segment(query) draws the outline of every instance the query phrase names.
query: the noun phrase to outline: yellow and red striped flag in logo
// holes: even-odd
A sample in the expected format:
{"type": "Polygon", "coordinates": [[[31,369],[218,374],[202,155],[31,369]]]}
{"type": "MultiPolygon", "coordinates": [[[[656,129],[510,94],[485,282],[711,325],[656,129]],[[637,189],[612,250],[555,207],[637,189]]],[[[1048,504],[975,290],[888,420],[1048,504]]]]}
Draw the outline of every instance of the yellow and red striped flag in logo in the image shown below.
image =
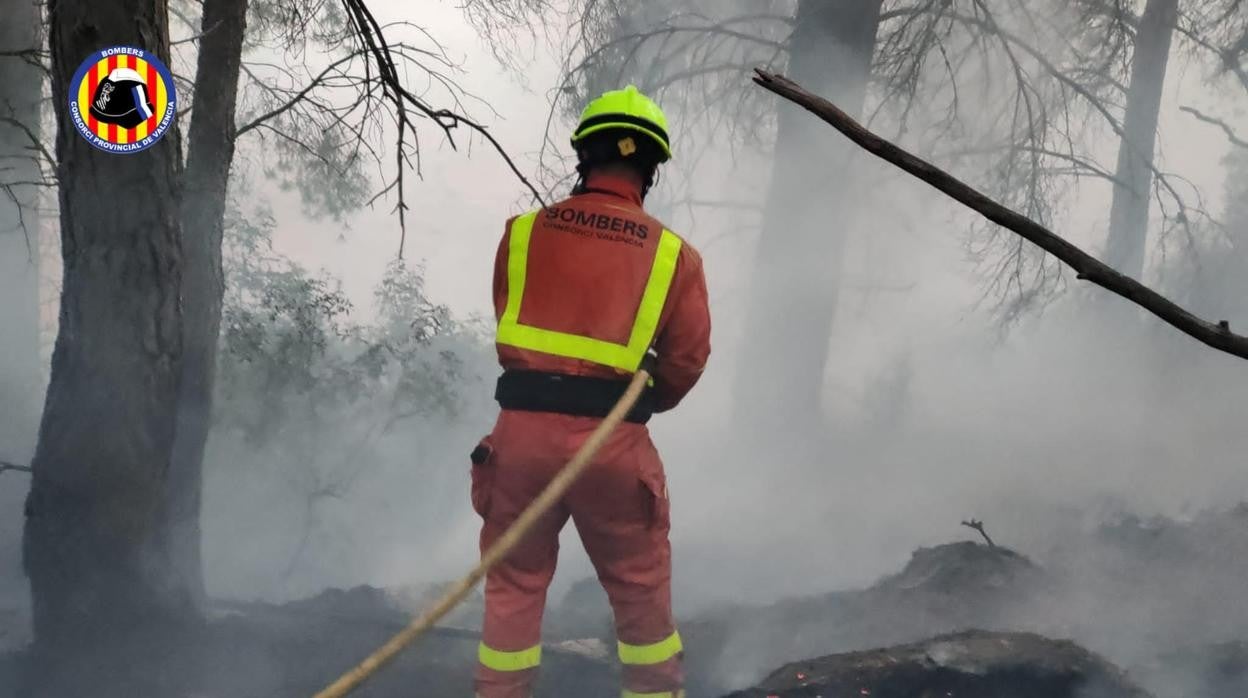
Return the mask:
{"type": "Polygon", "coordinates": [[[102,139],[112,143],[126,144],[140,141],[152,133],[163,119],[168,107],[167,87],[155,67],[145,60],[133,55],[121,54],[102,59],[90,70],[80,84],[77,97],[79,109],[89,129],[102,139]],[[153,106],[153,115],[132,129],[123,128],[115,124],[100,123],[90,112],[90,102],[100,82],[117,68],[130,68],[143,76],[147,86],[147,95],[153,106]]]}

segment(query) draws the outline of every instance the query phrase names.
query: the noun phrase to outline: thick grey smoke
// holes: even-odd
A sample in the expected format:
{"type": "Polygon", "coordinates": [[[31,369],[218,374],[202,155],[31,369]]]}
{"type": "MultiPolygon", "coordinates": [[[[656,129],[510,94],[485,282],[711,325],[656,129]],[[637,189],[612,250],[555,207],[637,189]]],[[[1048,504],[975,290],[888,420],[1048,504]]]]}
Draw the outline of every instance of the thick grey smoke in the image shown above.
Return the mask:
{"type": "MultiPolygon", "coordinates": [[[[822,394],[828,421],[822,439],[732,423],[732,388],[737,370],[768,372],[768,364],[741,366],[741,348],[748,343],[775,347],[812,338],[743,336],[742,318],[751,292],[748,275],[760,241],[761,212],[711,206],[690,209],[664,202],[682,198],[679,177],[661,184],[654,204],[705,253],[714,304],[715,353],[702,385],[679,411],[656,421],[655,432],[673,487],[679,602],[690,614],[718,599],[757,602],[860,585],[897,568],[915,547],[960,538],[959,520],[983,517],[999,542],[1039,556],[1052,545],[1071,511],[1082,511],[1111,496],[1126,510],[1177,515],[1236,503],[1248,480],[1236,458],[1245,444],[1231,405],[1244,386],[1234,363],[1186,340],[1114,299],[1104,303],[1074,282],[1057,305],[1002,334],[964,247],[974,219],[920,185],[863,156],[843,173],[863,190],[854,210],[828,218],[828,229],[856,221],[840,270],[844,280],[822,394]]],[[[488,395],[493,374],[487,355],[463,391],[473,404],[448,427],[410,423],[380,441],[356,491],[348,497],[324,497],[306,510],[318,466],[291,437],[277,453],[251,453],[222,435],[213,442],[206,527],[211,586],[223,595],[291,596],[312,592],[320,586],[433,581],[451,576],[474,556],[475,522],[467,503],[463,453],[493,419],[488,395]],[[310,526],[312,541],[292,569],[290,562],[310,526]],[[252,531],[249,545],[236,544],[242,531],[252,531]]],[[[762,148],[730,149],[727,139],[714,141],[691,175],[697,199],[757,206],[773,165],[762,148]]],[[[1090,181],[1073,189],[1054,220],[1058,230],[1096,251],[1102,243],[1108,189],[1090,181]]],[[[1174,127],[1163,134],[1164,153],[1181,153],[1189,176],[1209,185],[1208,206],[1220,206],[1221,167],[1188,151],[1218,152],[1221,141],[1174,127]]],[[[590,571],[573,538],[569,539],[555,594],[590,571]]],[[[498,225],[487,223],[472,236],[478,271],[487,272],[498,225]]],[[[1164,112],[1173,124],[1180,96],[1204,94],[1196,75],[1170,91],[1164,112]]],[[[469,289],[481,309],[489,275],[456,278],[454,289],[469,289]]],[[[1092,134],[1085,146],[1099,156],[1113,155],[1092,134]]],[[[333,438],[348,440],[360,425],[343,424],[333,438]]],[[[813,164],[796,159],[780,165],[800,170],[813,164]]],[[[457,308],[460,295],[437,298],[457,308]]],[[[499,199],[495,219],[511,211],[499,199]]]]}
{"type": "MultiPolygon", "coordinates": [[[[732,149],[737,130],[691,136],[703,150],[696,168],[665,178],[654,195],[657,212],[701,249],[710,279],[715,353],[699,388],[678,411],[655,420],[653,432],[666,464],[672,493],[677,613],[690,618],[727,604],[757,604],[860,587],[901,568],[915,548],[966,538],[962,519],[983,518],[996,543],[1016,549],[1063,576],[1065,593],[1029,604],[1005,621],[1076,639],[1127,665],[1171,647],[1248,637],[1235,533],[1200,517],[1248,498],[1247,437],[1239,407],[1248,385],[1242,362],[1220,356],[1070,277],[1055,303],[1003,330],[966,244],[978,221],[928,189],[861,155],[840,176],[855,183],[854,208],[826,218],[828,234],[853,221],[843,259],[826,261],[842,283],[821,391],[826,424],[819,434],[758,424],[805,424],[808,413],[741,421],[732,388],[738,371],[769,372],[768,360],[742,365],[745,345],[762,346],[764,358],[815,336],[747,336],[744,325],[752,263],[759,253],[762,197],[774,165],[817,174],[825,163],[771,160],[766,146],[771,120],[762,117],[754,142],[732,149]],[[1198,522],[1202,544],[1162,546],[1152,556],[1104,539],[1103,525],[1131,514],[1198,522]]],[[[393,383],[381,379],[353,398],[319,405],[316,389],[266,396],[267,385],[238,383],[208,447],[205,490],[205,564],[210,595],[223,598],[289,600],[332,587],[425,585],[454,577],[476,558],[476,519],[468,504],[467,453],[494,420],[492,350],[477,334],[441,335],[419,350],[431,381],[446,377],[442,351],[460,357],[454,407],[390,423],[393,383]],[[276,428],[248,435],[275,404],[292,417],[276,428]]],[[[428,261],[427,296],[460,317],[489,313],[489,272],[495,244],[518,189],[484,152],[467,161],[446,152],[424,166],[446,173],[414,196],[425,217],[415,246],[428,261]]],[[[342,274],[358,325],[375,326],[371,290],[393,249],[393,240],[364,231],[395,225],[382,211],[360,214],[348,247],[332,241],[326,225],[283,214],[276,218],[275,246],[306,265],[342,274]]],[[[1194,71],[1172,76],[1163,105],[1161,149],[1166,165],[1199,185],[1207,208],[1220,217],[1243,191],[1225,196],[1222,135],[1196,126],[1177,110],[1181,104],[1226,107],[1226,101],[1194,71]]],[[[558,62],[535,47],[529,92],[492,68],[490,53],[447,15],[448,41],[469,56],[467,81],[509,119],[497,127],[531,165],[542,142],[548,85],[558,80],[558,62]]],[[[1246,316],[1240,266],[1204,264],[1195,278],[1183,245],[1170,236],[1171,256],[1152,255],[1147,279],[1234,321],[1246,316]]],[[[1096,253],[1102,251],[1110,188],[1092,179],[1069,183],[1052,216],[1055,229],[1096,253]]],[[[24,475],[0,474],[0,614],[22,593],[15,548],[24,475]]],[[[749,648],[724,660],[744,682],[781,660],[833,650],[833,643],[795,642],[777,630],[771,655],[749,648]]],[[[570,530],[552,598],[592,572],[570,530]]],[[[356,357],[359,345],[336,338],[315,380],[356,357]]],[[[1106,163],[1115,147],[1105,133],[1091,128],[1080,146],[1106,163]]],[[[0,265],[12,263],[11,216],[0,201],[0,265]]],[[[11,364],[9,342],[28,340],[5,320],[0,338],[0,377],[11,364]]],[[[0,312],[8,312],[21,274],[0,272],[0,312]]],[[[906,142],[935,129],[918,104],[906,142]]],[[[11,453],[0,419],[0,459],[24,460],[21,441],[11,453]]],[[[1209,231],[1197,230],[1198,247],[1224,260],[1209,231]]],[[[982,181],[973,159],[958,159],[959,175],[982,181]]],[[[976,133],[975,108],[965,105],[963,139],[976,133]]],[[[898,114],[885,112],[875,124],[890,134],[898,114]]],[[[950,143],[919,143],[928,152],[944,152],[960,144],[950,143]]],[[[723,3],[712,10],[725,16],[750,3],[723,3]]],[[[283,211],[283,193],[259,192],[283,211]]],[[[1006,96],[988,89],[985,104],[1006,96]]]]}

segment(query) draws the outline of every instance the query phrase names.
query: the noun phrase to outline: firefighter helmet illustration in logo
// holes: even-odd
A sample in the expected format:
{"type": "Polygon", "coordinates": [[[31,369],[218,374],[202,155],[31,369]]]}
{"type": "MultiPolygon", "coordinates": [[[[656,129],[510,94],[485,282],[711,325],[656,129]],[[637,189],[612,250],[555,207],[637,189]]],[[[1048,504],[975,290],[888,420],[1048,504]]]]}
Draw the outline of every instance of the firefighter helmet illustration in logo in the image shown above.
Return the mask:
{"type": "Polygon", "coordinates": [[[132,129],[153,116],[154,108],[148,95],[148,86],[143,76],[133,69],[125,68],[116,68],[97,86],[90,108],[90,113],[105,124],[115,124],[127,129],[132,129]]]}
{"type": "Polygon", "coordinates": [[[131,153],[144,150],[158,142],[172,125],[176,114],[176,94],[171,74],[158,58],[145,51],[129,47],[113,47],[91,55],[80,67],[70,84],[69,108],[72,121],[80,134],[94,147],[111,153],[131,153]]]}

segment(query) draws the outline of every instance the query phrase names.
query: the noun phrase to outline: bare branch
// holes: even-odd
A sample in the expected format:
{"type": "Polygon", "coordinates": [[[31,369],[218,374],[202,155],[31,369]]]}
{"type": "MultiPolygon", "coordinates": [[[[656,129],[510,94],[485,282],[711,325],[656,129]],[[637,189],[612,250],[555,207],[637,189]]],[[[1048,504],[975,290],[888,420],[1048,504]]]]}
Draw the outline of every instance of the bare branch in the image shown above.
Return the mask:
{"type": "Polygon", "coordinates": [[[1194,29],[1183,24],[1179,23],[1175,30],[1200,47],[1208,51],[1217,57],[1225,69],[1235,75],[1242,85],[1248,91],[1248,72],[1240,63],[1237,56],[1228,50],[1217,46],[1194,29]]]}
{"type": "Polygon", "coordinates": [[[11,470],[18,472],[33,473],[31,467],[16,464],[5,461],[0,461],[0,473],[11,470]]]}
{"type": "MultiPolygon", "coordinates": [[[[22,231],[29,261],[33,262],[35,255],[35,244],[32,239],[32,233],[25,212],[27,205],[18,194],[17,187],[55,187],[55,179],[49,178],[42,180],[8,180],[0,181],[0,189],[6,198],[14,204],[18,220],[18,229],[22,231]]],[[[40,171],[41,176],[46,173],[45,167],[51,168],[55,160],[34,131],[20,120],[9,116],[0,116],[0,124],[6,124],[21,131],[31,144],[25,148],[32,152],[32,156],[16,156],[10,159],[31,161],[40,171]]],[[[0,172],[8,171],[15,168],[0,168],[0,172]]]]}
{"type": "MultiPolygon", "coordinates": [[[[453,149],[458,149],[453,136],[453,130],[462,124],[486,139],[503,159],[516,177],[528,188],[536,202],[546,205],[542,197],[487,128],[468,118],[449,109],[435,109],[404,87],[394,50],[385,38],[383,29],[367,6],[365,0],[342,0],[353,34],[372,58],[372,67],[378,70],[378,78],[384,87],[384,99],[392,103],[398,128],[396,160],[396,178],[395,187],[398,197],[396,209],[399,215],[402,234],[399,253],[401,259],[406,235],[405,215],[406,207],[403,174],[408,161],[406,136],[409,128],[415,138],[416,130],[409,108],[434,121],[442,130],[453,149]]],[[[418,159],[416,174],[420,175],[418,159]]]]}
{"type": "Polygon", "coordinates": [[[1231,126],[1223,120],[1216,117],[1208,116],[1195,108],[1188,106],[1180,106],[1180,110],[1191,114],[1200,121],[1217,126],[1224,132],[1232,144],[1242,148],[1248,148],[1248,142],[1238,136],[1231,126]]]}
{"type": "Polygon", "coordinates": [[[57,162],[50,152],[31,128],[19,120],[11,117],[4,116],[0,116],[0,123],[7,124],[21,130],[30,142],[30,148],[38,152],[43,158],[46,163],[51,164],[57,162]]]}
{"type": "MultiPolygon", "coordinates": [[[[951,13],[952,17],[972,26],[979,26],[1018,47],[1027,54],[1051,76],[1083,98],[1089,106],[1102,115],[1106,123],[1119,138],[1125,139],[1126,135],[1120,122],[1109,110],[1108,106],[1088,88],[1063,71],[1044,55],[1043,51],[1031,45],[1020,37],[984,19],[951,13]]],[[[1191,219],[1186,202],[1174,186],[1166,172],[1161,171],[1151,159],[1146,159],[1147,165],[1158,182],[1170,195],[1179,209],[1179,221],[1184,224],[1191,219]]]]}
{"type": "Polygon", "coordinates": [[[754,80],[756,84],[803,107],[834,127],[861,148],[909,173],[994,222],[1045,250],[1075,270],[1080,280],[1087,280],[1140,306],[1177,329],[1209,346],[1232,355],[1248,359],[1248,338],[1231,332],[1226,320],[1215,324],[1198,317],[1130,277],[1124,276],[1041,225],[996,202],[951,175],[872,133],[831,103],[805,90],[801,86],[782,76],[758,69],[754,80]]]}
{"type": "Polygon", "coordinates": [[[317,75],[305,86],[284,103],[268,112],[237,128],[235,136],[237,138],[288,111],[305,99],[314,90],[324,85],[328,78],[337,72],[338,68],[366,54],[366,50],[357,50],[346,55],[333,62],[317,75]]]}
{"type": "Polygon", "coordinates": [[[50,52],[45,48],[29,48],[27,49],[0,51],[0,59],[7,58],[18,58],[29,65],[38,69],[46,75],[50,75],[47,59],[50,59],[50,52]]]}
{"type": "Polygon", "coordinates": [[[961,525],[972,529],[978,531],[985,540],[989,548],[995,548],[997,547],[992,539],[986,532],[984,524],[981,520],[977,520],[973,518],[968,521],[962,521],[961,525]]]}

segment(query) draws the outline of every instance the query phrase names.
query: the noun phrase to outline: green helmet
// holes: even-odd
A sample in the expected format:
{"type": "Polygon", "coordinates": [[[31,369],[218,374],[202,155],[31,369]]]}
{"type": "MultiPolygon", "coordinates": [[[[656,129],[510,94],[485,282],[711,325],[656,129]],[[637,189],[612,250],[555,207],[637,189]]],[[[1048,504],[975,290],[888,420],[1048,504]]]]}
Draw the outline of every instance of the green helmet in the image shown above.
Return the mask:
{"type": "Polygon", "coordinates": [[[622,89],[605,92],[587,105],[581,115],[579,123],[571,138],[574,147],[587,136],[607,129],[620,128],[637,131],[648,137],[658,145],[664,156],[661,161],[669,160],[672,156],[668,134],[666,117],[660,107],[631,84],[622,89]]]}

